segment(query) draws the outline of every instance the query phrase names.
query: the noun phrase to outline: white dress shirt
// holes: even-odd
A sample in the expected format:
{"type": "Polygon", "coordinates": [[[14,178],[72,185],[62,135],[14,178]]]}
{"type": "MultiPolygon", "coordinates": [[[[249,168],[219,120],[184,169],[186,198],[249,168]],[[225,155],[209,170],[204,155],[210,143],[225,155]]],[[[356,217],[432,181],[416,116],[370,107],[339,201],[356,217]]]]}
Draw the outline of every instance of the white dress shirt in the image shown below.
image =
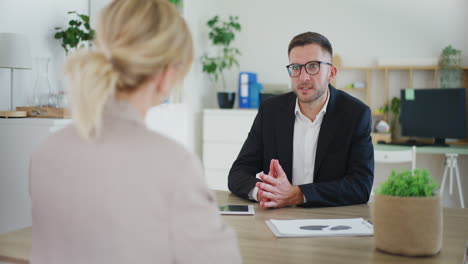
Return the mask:
{"type": "MultiPolygon", "coordinates": [[[[311,120],[302,113],[299,106],[298,100],[296,98],[294,131],[293,142],[293,157],[292,180],[292,185],[299,185],[312,183],[313,179],[318,138],[323,118],[325,114],[329,100],[329,93],[327,90],[327,98],[325,103],[313,121],[311,120]]],[[[258,202],[257,198],[258,188],[254,187],[249,193],[249,198],[258,202]]],[[[304,202],[306,202],[305,195],[304,197],[304,202]]]]}
{"type": "Polygon", "coordinates": [[[295,116],[293,147],[293,152],[292,185],[301,185],[311,183],[313,182],[313,178],[318,138],[323,118],[325,114],[328,103],[329,97],[327,92],[327,100],[319,112],[316,116],[314,121],[312,121],[302,113],[297,100],[296,99],[295,116]]]}

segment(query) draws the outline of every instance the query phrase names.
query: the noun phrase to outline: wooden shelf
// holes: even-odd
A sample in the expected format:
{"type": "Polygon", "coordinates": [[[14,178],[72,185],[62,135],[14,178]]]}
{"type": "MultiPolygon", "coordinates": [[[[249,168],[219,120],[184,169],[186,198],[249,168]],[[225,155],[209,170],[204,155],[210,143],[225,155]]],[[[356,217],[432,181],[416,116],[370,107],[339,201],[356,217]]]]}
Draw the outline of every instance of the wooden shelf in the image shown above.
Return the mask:
{"type": "Polygon", "coordinates": [[[366,88],[352,88],[340,87],[342,88],[338,88],[338,89],[347,91],[360,92],[367,92],[368,89],[366,88]]]}
{"type": "Polygon", "coordinates": [[[338,67],[339,71],[340,69],[345,70],[371,70],[374,68],[372,67],[351,67],[353,66],[349,67],[345,67],[346,66],[342,67],[338,67]]]}
{"type": "Polygon", "coordinates": [[[437,70],[440,68],[437,66],[376,66],[378,67],[373,67],[372,70],[400,70],[404,71],[411,70],[437,70]]]}
{"type": "MultiPolygon", "coordinates": [[[[423,66],[411,65],[407,66],[401,65],[397,65],[393,66],[373,66],[369,67],[351,66],[345,66],[337,67],[339,71],[340,70],[437,70],[441,69],[437,65],[431,66],[423,66]]],[[[462,69],[468,69],[468,67],[462,67],[462,69]]]]}

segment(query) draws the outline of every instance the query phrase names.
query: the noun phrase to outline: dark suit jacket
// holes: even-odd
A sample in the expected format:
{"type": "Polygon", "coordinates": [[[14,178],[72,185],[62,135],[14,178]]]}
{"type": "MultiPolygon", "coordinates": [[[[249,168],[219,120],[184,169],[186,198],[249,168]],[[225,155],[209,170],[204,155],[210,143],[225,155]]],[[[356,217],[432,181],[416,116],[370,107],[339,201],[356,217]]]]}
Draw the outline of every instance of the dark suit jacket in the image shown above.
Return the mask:
{"type": "MultiPolygon", "coordinates": [[[[323,118],[318,138],[314,172],[314,181],[310,184],[298,185],[308,201],[302,205],[306,207],[327,206],[338,206],[367,203],[373,183],[374,164],[373,147],[371,140],[371,112],[368,106],[352,96],[329,85],[330,95],[326,113],[323,118]]],[[[233,164],[228,177],[228,186],[230,191],[239,196],[248,199],[248,194],[259,180],[254,176],[260,171],[268,173],[271,159],[278,159],[290,182],[292,183],[293,143],[296,95],[292,92],[291,92],[268,99],[262,103],[246,140],[236,160],[233,164]]]]}

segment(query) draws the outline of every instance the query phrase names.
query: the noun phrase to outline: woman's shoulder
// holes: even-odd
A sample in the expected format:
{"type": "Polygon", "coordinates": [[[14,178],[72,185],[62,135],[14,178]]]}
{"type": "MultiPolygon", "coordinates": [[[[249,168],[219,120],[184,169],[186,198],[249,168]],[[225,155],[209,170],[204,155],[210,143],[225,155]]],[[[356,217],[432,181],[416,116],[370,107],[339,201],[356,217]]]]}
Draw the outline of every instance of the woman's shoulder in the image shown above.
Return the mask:
{"type": "Polygon", "coordinates": [[[43,157],[49,155],[66,155],[67,152],[79,152],[98,157],[99,155],[120,156],[127,156],[129,160],[136,159],[150,161],[160,164],[158,160],[175,161],[181,162],[180,166],[184,166],[183,161],[189,159],[197,159],[196,156],[185,147],[173,139],[158,132],[150,130],[142,126],[129,127],[125,126],[121,127],[112,127],[112,129],[105,129],[94,139],[86,140],[80,136],[77,129],[71,124],[44,139],[42,143],[36,149],[34,153],[38,153],[43,157]]]}

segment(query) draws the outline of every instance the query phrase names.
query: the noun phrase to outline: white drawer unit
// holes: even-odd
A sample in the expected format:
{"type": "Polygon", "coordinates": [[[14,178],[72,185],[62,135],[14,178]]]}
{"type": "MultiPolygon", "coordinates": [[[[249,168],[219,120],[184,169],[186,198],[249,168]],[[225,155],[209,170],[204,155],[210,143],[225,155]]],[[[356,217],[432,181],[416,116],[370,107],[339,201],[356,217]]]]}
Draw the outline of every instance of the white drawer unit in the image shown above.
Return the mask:
{"type": "Polygon", "coordinates": [[[203,112],[203,162],[205,170],[205,176],[210,188],[220,190],[228,190],[227,185],[227,181],[228,173],[243,144],[246,139],[257,113],[257,109],[205,109],[203,112]]]}
{"type": "Polygon", "coordinates": [[[8,232],[17,229],[26,227],[31,225],[31,205],[29,193],[29,185],[28,170],[30,158],[32,153],[44,138],[68,125],[72,121],[68,119],[38,118],[22,118],[20,119],[0,119],[0,222],[0,233],[8,232]]]}

